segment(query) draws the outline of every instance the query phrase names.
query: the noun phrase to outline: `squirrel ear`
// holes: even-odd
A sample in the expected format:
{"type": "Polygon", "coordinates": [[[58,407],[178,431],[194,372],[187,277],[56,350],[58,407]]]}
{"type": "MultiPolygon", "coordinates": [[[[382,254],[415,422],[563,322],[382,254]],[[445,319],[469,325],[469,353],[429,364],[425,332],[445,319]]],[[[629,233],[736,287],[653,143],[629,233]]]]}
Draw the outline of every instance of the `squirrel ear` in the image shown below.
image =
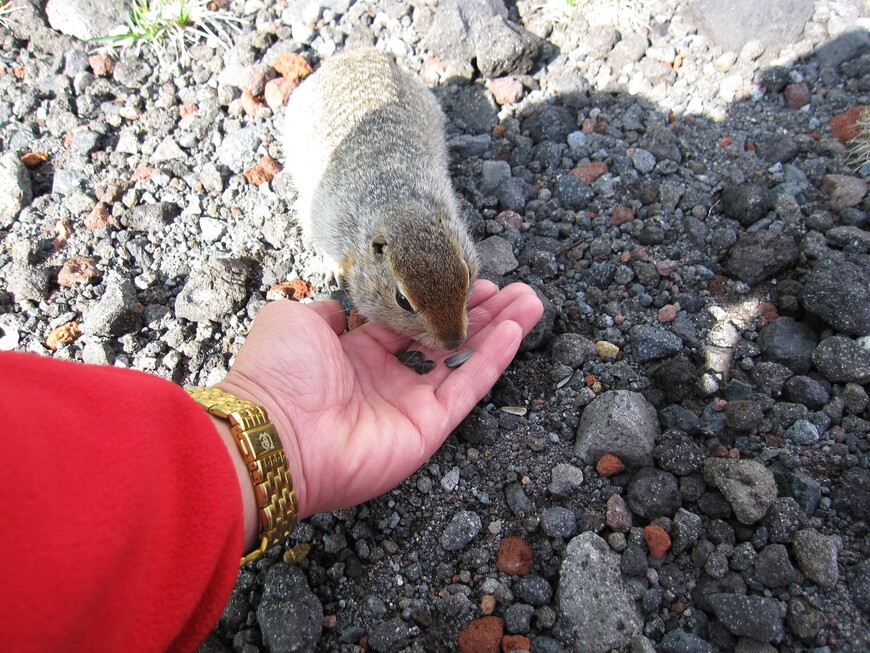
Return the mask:
{"type": "Polygon", "coordinates": [[[382,256],[387,245],[386,237],[382,235],[377,235],[371,240],[370,244],[371,250],[374,255],[379,257],[382,256]]]}

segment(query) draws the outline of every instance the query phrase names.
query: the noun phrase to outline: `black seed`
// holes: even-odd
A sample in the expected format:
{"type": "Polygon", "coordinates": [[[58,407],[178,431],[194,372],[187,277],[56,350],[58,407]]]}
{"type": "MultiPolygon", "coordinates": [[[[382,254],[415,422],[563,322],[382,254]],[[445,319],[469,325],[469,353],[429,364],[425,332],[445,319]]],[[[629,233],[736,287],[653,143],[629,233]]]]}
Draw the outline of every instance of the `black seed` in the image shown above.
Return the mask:
{"type": "Polygon", "coordinates": [[[418,363],[413,367],[418,374],[423,375],[429,373],[435,366],[435,361],[426,359],[418,363]]]}
{"type": "Polygon", "coordinates": [[[468,360],[474,352],[470,349],[466,349],[450,356],[444,362],[447,367],[452,368],[458,367],[468,360]]]}
{"type": "Polygon", "coordinates": [[[415,350],[410,350],[408,351],[397,353],[397,359],[404,365],[412,367],[424,361],[424,357],[422,352],[415,350]]]}

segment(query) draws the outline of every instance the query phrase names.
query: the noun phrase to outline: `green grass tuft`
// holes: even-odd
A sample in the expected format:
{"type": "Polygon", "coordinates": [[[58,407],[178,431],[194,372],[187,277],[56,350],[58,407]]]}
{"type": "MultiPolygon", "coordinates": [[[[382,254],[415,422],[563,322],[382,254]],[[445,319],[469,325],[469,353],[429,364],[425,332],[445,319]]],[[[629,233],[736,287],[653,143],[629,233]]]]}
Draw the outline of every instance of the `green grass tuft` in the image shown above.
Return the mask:
{"type": "Polygon", "coordinates": [[[167,51],[179,56],[187,45],[192,45],[203,39],[213,38],[228,48],[232,31],[238,31],[243,20],[228,12],[209,8],[210,0],[132,0],[131,9],[124,28],[115,33],[92,39],[115,49],[140,48],[144,46],[151,46],[159,55],[167,51]]]}
{"type": "Polygon", "coordinates": [[[1,26],[7,29],[11,28],[8,19],[9,15],[15,11],[21,9],[21,7],[16,7],[12,6],[12,0],[0,0],[0,26],[1,26]]]}

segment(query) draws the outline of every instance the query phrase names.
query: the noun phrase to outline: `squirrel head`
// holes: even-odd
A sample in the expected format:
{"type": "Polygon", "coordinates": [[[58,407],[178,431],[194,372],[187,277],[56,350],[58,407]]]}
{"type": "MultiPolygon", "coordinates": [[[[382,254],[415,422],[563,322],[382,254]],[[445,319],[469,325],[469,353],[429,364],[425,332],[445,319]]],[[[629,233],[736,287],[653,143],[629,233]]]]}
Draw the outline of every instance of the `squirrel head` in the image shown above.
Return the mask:
{"type": "Polygon", "coordinates": [[[477,258],[476,251],[462,219],[453,215],[410,209],[400,217],[388,222],[389,226],[371,237],[366,252],[359,253],[348,283],[351,296],[358,309],[367,319],[379,322],[428,346],[448,350],[457,348],[465,341],[468,323],[467,303],[472,285],[477,275],[477,258]]]}

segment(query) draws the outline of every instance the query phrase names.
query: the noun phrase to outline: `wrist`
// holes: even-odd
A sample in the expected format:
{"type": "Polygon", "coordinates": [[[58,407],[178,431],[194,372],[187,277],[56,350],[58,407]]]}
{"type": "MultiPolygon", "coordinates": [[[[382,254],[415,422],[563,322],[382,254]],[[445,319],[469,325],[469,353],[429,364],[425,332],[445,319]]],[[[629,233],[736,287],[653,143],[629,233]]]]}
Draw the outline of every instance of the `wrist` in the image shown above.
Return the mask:
{"type": "Polygon", "coordinates": [[[244,525],[246,550],[251,552],[240,560],[242,564],[255,560],[268,549],[282,542],[291,534],[297,523],[298,508],[286,455],[276,429],[265,407],[250,398],[216,387],[194,387],[186,388],[188,394],[212,416],[219,418],[227,425],[215,424],[218,431],[231,451],[234,445],[238,453],[231,458],[239,476],[239,464],[243,465],[249,477],[247,486],[240,478],[240,486],[245,514],[244,525]],[[251,537],[250,500],[246,487],[251,489],[255,505],[259,546],[248,547],[251,537]],[[228,438],[233,444],[227,444],[228,438]]]}
{"type": "Polygon", "coordinates": [[[231,432],[229,422],[213,415],[209,414],[212,423],[226,446],[229,455],[238,478],[244,518],[244,528],[243,551],[245,555],[254,549],[258,543],[259,522],[258,511],[251,478],[244,460],[240,452],[235,438],[231,432]]]}
{"type": "MultiPolygon", "coordinates": [[[[292,422],[285,412],[286,406],[281,405],[267,392],[262,391],[257,385],[236,381],[231,371],[222,381],[214,385],[214,387],[230,393],[242,399],[246,399],[262,406],[275,427],[279,439],[283,447],[298,504],[297,516],[300,520],[309,516],[307,497],[307,487],[296,430],[292,422]]],[[[236,447],[235,455],[242,459],[236,447]]]]}

